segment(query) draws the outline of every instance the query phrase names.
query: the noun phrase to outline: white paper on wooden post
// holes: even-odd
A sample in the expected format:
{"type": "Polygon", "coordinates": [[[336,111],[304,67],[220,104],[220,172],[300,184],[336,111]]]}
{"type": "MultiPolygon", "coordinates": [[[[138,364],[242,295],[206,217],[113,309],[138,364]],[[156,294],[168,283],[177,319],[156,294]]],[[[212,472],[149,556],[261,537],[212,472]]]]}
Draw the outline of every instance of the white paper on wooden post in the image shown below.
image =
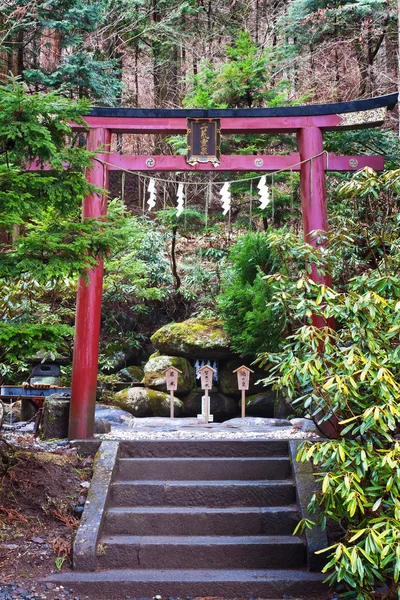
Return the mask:
{"type": "Polygon", "coordinates": [[[213,416],[210,412],[210,398],[211,397],[207,396],[207,399],[205,395],[203,397],[202,395],[201,410],[201,414],[197,414],[197,418],[205,421],[206,413],[206,398],[208,401],[208,422],[213,422],[213,416]]]}

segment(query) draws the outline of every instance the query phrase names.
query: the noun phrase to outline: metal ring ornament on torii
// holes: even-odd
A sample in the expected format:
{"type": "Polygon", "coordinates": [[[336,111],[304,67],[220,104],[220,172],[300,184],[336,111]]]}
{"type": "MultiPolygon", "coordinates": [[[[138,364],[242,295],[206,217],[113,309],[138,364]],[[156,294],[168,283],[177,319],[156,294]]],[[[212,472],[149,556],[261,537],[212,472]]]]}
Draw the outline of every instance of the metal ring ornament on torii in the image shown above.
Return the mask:
{"type": "MultiPolygon", "coordinates": [[[[384,167],[384,156],[346,156],[326,155],[323,145],[323,132],[382,126],[387,111],[394,108],[398,100],[398,92],[375,98],[330,104],[249,109],[151,109],[94,107],[84,118],[88,126],[87,149],[94,152],[100,151],[87,173],[87,180],[95,186],[108,189],[108,170],[121,169],[136,171],[194,171],[198,170],[239,171],[260,171],[295,170],[294,164],[298,164],[305,241],[316,244],[312,231],[328,231],[325,176],[327,171],[353,171],[366,167],[381,171],[384,167]],[[235,133],[249,134],[253,133],[284,134],[293,133],[297,135],[298,153],[285,156],[221,156],[218,165],[207,163],[188,164],[183,156],[122,156],[110,152],[112,133],[149,134],[186,134],[188,118],[201,119],[220,119],[221,135],[235,133]]],[[[97,264],[79,283],[76,314],[69,438],[87,439],[93,436],[94,414],[98,363],[103,271],[103,263],[100,258],[97,264]]],[[[106,211],[106,197],[96,192],[85,198],[82,216],[90,218],[103,218],[106,211]]],[[[315,281],[331,285],[329,275],[321,276],[313,266],[310,277],[315,281]]],[[[84,127],[72,124],[74,131],[85,131],[84,127]]],[[[325,327],[325,323],[313,319],[316,326],[325,327]]],[[[42,168],[33,162],[31,169],[42,168]]]]}

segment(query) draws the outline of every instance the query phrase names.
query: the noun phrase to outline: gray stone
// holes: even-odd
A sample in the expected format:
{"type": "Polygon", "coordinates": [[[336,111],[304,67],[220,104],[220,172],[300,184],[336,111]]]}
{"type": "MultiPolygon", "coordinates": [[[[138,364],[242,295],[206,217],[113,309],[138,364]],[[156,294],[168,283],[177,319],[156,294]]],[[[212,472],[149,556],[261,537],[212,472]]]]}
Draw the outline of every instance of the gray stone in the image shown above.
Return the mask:
{"type": "Polygon", "coordinates": [[[104,421],[107,421],[111,426],[115,426],[122,427],[127,425],[131,418],[131,413],[111,405],[107,405],[96,403],[95,413],[95,417],[104,421]]]}
{"type": "MultiPolygon", "coordinates": [[[[301,442],[296,440],[289,440],[289,452],[292,465],[293,476],[295,481],[297,501],[300,509],[301,518],[305,518],[316,522],[321,513],[319,509],[311,515],[308,510],[308,505],[313,494],[320,491],[320,484],[316,482],[313,472],[313,467],[310,461],[304,462],[297,462],[296,459],[301,442]]],[[[322,530],[319,526],[315,525],[311,529],[305,528],[305,534],[307,545],[307,560],[310,571],[320,571],[326,563],[326,557],[322,554],[315,554],[329,545],[326,530],[322,530]]]]}
{"type": "Polygon", "coordinates": [[[191,427],[198,425],[198,418],[177,418],[171,419],[168,417],[160,417],[138,418],[134,418],[133,420],[131,416],[130,427],[133,428],[140,429],[147,428],[163,430],[178,430],[182,428],[186,428],[191,427]]]}
{"type": "Polygon", "coordinates": [[[91,483],[85,507],[80,524],[73,543],[73,569],[86,571],[95,570],[97,562],[96,555],[97,547],[104,518],[107,503],[110,493],[112,477],[116,467],[119,450],[119,443],[110,441],[103,441],[95,457],[93,477],[91,483]]]}
{"type": "Polygon", "coordinates": [[[243,418],[239,417],[240,418],[235,418],[225,421],[223,425],[227,427],[238,428],[246,427],[263,428],[272,428],[291,427],[292,425],[291,421],[286,420],[270,418],[252,417],[247,417],[243,418]]]}
{"type": "Polygon", "coordinates": [[[305,418],[295,418],[290,420],[290,422],[292,426],[304,432],[310,432],[315,433],[320,436],[320,432],[315,424],[313,420],[305,418]]]}
{"type": "Polygon", "coordinates": [[[178,377],[178,387],[176,391],[176,395],[184,395],[190,392],[193,388],[195,384],[195,375],[194,370],[187,359],[181,357],[162,355],[151,356],[144,368],[144,382],[145,386],[156,390],[165,392],[167,391],[164,371],[169,367],[175,367],[181,371],[178,377]]]}
{"type": "Polygon", "coordinates": [[[180,323],[171,323],[164,326],[152,335],[151,340],[155,347],[163,354],[173,356],[182,356],[186,358],[194,360],[198,358],[203,359],[216,359],[218,360],[230,357],[232,353],[229,347],[229,339],[227,335],[223,330],[221,321],[216,318],[207,318],[203,319],[193,318],[180,323]]]}
{"type": "Polygon", "coordinates": [[[277,392],[274,407],[274,417],[284,419],[294,414],[294,410],[290,403],[289,398],[284,397],[281,393],[277,392]]]}
{"type": "Polygon", "coordinates": [[[94,427],[94,433],[96,434],[100,434],[109,433],[111,430],[111,426],[109,422],[100,418],[96,417],[95,416],[94,427]]]}
{"type": "Polygon", "coordinates": [[[70,409],[70,399],[56,394],[48,396],[45,400],[43,410],[43,439],[63,438],[67,438],[68,436],[69,413],[70,409]]]}
{"type": "MultiPolygon", "coordinates": [[[[238,415],[239,413],[239,408],[236,400],[220,393],[211,391],[210,396],[210,407],[211,413],[214,417],[214,422],[222,422],[238,415]]],[[[201,399],[205,392],[199,391],[193,391],[183,398],[183,416],[189,416],[193,417],[201,413],[201,399]]]]}
{"type": "MultiPolygon", "coordinates": [[[[114,401],[120,407],[136,417],[140,417],[161,416],[159,417],[169,416],[170,412],[170,399],[169,394],[147,388],[130,388],[116,394],[114,401]]],[[[182,412],[182,402],[177,398],[175,398],[174,407],[175,416],[180,416],[182,412]]]]}
{"type": "Polygon", "coordinates": [[[22,421],[26,421],[32,418],[36,412],[35,408],[27,398],[22,398],[21,401],[21,419],[22,421]]]}
{"type": "Polygon", "coordinates": [[[270,418],[276,416],[274,413],[275,396],[275,392],[270,389],[265,388],[265,390],[254,395],[246,396],[246,412],[249,416],[270,418]]]}
{"type": "Polygon", "coordinates": [[[143,368],[139,366],[133,365],[120,370],[117,374],[118,378],[122,381],[128,382],[139,383],[143,380],[143,368]]]}

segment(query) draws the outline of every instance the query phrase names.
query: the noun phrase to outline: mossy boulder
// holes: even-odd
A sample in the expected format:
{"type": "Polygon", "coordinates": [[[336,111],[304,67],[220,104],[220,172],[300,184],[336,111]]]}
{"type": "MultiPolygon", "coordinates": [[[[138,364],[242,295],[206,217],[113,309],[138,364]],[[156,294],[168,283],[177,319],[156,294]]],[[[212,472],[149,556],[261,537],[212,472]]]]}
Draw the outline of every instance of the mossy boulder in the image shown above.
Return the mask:
{"type": "Polygon", "coordinates": [[[135,365],[131,365],[133,366],[126,367],[125,371],[129,374],[134,382],[136,381],[140,382],[143,378],[143,368],[139,366],[135,365]]]}
{"type": "Polygon", "coordinates": [[[261,379],[265,379],[267,376],[267,372],[261,368],[251,365],[251,361],[247,361],[241,358],[237,358],[229,361],[220,367],[219,374],[219,381],[221,392],[227,395],[231,395],[235,397],[240,397],[242,393],[238,390],[237,373],[233,372],[244,364],[254,371],[254,373],[250,373],[249,389],[246,394],[252,395],[253,394],[262,393],[264,389],[261,383],[256,386],[256,382],[261,379]]]}
{"type": "Polygon", "coordinates": [[[151,416],[152,412],[151,406],[148,394],[146,388],[139,388],[131,387],[133,388],[128,388],[117,393],[114,397],[114,404],[125,411],[126,411],[137,417],[144,417],[151,416]]]}
{"type": "MultiPolygon", "coordinates": [[[[239,415],[239,409],[237,401],[218,392],[210,392],[210,404],[211,414],[214,415],[214,422],[221,422],[239,415]]],[[[183,416],[188,417],[194,417],[201,413],[201,403],[203,392],[199,391],[193,391],[183,398],[183,416]]]]}
{"type": "Polygon", "coordinates": [[[246,415],[255,417],[274,418],[274,407],[276,399],[275,393],[270,389],[267,388],[257,394],[246,397],[246,415]]]}
{"type": "Polygon", "coordinates": [[[67,398],[61,395],[53,394],[45,398],[43,409],[43,420],[42,433],[43,439],[64,438],[68,438],[68,431],[70,407],[70,398],[67,398]]]}
{"type": "MultiPolygon", "coordinates": [[[[122,409],[137,417],[164,416],[169,416],[170,412],[170,399],[169,394],[147,388],[134,387],[122,391],[116,394],[113,402],[122,409]]],[[[175,399],[174,408],[175,416],[180,416],[182,412],[182,403],[179,399],[175,399]]]]}
{"type": "Polygon", "coordinates": [[[181,357],[161,355],[155,356],[153,355],[144,366],[144,382],[145,386],[159,391],[167,391],[164,371],[171,366],[180,370],[181,372],[178,377],[178,388],[175,395],[184,395],[190,392],[194,386],[195,382],[195,375],[194,370],[187,359],[181,357]]]}
{"type": "Polygon", "coordinates": [[[179,323],[171,323],[164,326],[152,335],[151,340],[155,347],[163,354],[173,356],[182,356],[189,359],[194,360],[198,358],[205,359],[213,359],[218,360],[229,357],[232,353],[229,346],[229,339],[227,335],[223,330],[221,321],[216,318],[207,318],[201,319],[193,318],[179,323]]]}

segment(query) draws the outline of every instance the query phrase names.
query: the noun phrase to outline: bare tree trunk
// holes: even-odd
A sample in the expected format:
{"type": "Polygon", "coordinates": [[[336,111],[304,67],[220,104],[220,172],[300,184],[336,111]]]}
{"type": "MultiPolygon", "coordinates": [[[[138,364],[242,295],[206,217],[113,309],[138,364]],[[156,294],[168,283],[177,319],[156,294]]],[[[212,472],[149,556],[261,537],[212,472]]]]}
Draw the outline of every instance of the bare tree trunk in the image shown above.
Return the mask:
{"type": "Polygon", "coordinates": [[[42,69],[50,73],[56,70],[59,64],[61,57],[61,35],[59,31],[54,29],[47,29],[43,30],[40,42],[40,51],[39,62],[42,69]]]}

